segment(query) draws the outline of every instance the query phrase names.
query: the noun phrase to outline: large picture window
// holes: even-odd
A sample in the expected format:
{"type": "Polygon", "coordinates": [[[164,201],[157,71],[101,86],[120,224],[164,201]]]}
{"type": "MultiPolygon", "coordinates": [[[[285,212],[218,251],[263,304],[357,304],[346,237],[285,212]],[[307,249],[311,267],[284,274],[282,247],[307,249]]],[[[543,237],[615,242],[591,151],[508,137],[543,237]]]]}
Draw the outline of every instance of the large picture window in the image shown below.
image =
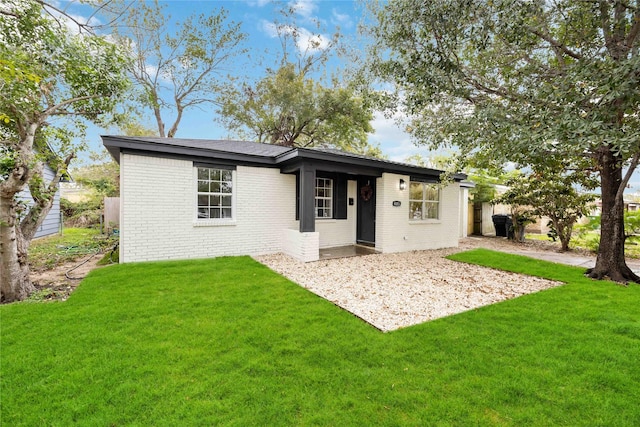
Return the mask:
{"type": "Polygon", "coordinates": [[[332,179],[326,178],[316,178],[315,197],[315,218],[332,218],[332,211],[333,183],[332,179]]]}
{"type": "Polygon", "coordinates": [[[439,189],[436,185],[418,182],[410,182],[410,189],[409,212],[409,220],[439,219],[439,215],[440,193],[439,189]]]}
{"type": "Polygon", "coordinates": [[[197,167],[197,215],[198,219],[229,219],[233,218],[232,206],[233,186],[233,176],[231,170],[201,167],[197,167]]]}

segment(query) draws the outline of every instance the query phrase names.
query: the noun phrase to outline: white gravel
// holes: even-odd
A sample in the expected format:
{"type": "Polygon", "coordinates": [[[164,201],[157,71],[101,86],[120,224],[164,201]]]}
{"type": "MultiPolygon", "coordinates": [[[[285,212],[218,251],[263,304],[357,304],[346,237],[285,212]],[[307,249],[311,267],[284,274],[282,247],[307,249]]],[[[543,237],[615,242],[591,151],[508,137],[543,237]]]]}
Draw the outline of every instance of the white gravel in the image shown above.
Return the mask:
{"type": "Polygon", "coordinates": [[[359,317],[382,331],[390,331],[458,313],[557,286],[563,283],[446,260],[444,256],[467,248],[460,248],[387,254],[376,254],[356,257],[324,260],[305,264],[283,254],[257,256],[255,259],[310,291],[332,302],[359,317]]]}

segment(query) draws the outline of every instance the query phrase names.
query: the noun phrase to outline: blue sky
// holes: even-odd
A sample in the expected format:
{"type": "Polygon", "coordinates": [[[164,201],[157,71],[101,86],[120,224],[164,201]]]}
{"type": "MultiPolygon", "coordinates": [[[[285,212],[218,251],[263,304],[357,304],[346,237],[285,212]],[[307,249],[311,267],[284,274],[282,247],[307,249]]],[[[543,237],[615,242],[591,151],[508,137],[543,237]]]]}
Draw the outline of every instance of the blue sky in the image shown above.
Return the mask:
{"type": "MultiPolygon", "coordinates": [[[[172,0],[161,2],[172,19],[178,21],[192,14],[203,13],[217,13],[222,7],[228,10],[230,20],[241,23],[242,31],[248,35],[246,46],[249,50],[248,56],[237,62],[238,69],[227,70],[233,74],[251,79],[263,76],[267,67],[276,64],[276,60],[281,57],[282,49],[279,38],[274,30],[274,22],[283,20],[278,11],[284,6],[292,7],[295,11],[293,18],[302,36],[299,48],[304,50],[306,37],[318,36],[321,46],[338,30],[353,48],[361,49],[362,45],[357,42],[357,26],[364,18],[363,6],[359,1],[345,0],[293,0],[285,2],[273,2],[269,0],[218,0],[200,1],[172,0]]],[[[369,136],[370,143],[379,144],[383,151],[391,160],[402,161],[412,154],[419,153],[424,156],[428,154],[427,148],[415,146],[409,136],[398,127],[392,118],[386,118],[381,114],[376,114],[375,119],[372,123],[375,132],[369,136]]],[[[186,112],[176,137],[218,139],[229,137],[228,132],[214,121],[215,108],[211,106],[201,110],[190,110],[186,112]]],[[[91,126],[86,139],[92,150],[101,150],[100,134],[117,133],[117,129],[99,129],[91,126]]],[[[64,6],[80,17],[89,12],[73,2],[60,2],[59,6],[64,6]]],[[[328,74],[343,65],[338,58],[328,62],[328,74]]],[[[144,124],[148,127],[155,128],[154,122],[150,119],[144,124]]],[[[168,116],[165,122],[170,123],[168,116]]]]}

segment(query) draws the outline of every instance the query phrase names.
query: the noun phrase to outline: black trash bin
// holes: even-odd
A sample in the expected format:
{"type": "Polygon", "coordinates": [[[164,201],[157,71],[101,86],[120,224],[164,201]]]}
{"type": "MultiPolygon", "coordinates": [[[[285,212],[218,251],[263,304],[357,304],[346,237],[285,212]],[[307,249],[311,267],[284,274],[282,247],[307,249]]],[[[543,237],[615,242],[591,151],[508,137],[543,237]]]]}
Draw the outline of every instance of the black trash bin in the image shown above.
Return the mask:
{"type": "Polygon", "coordinates": [[[492,216],[492,218],[497,237],[507,237],[510,228],[512,224],[511,220],[507,215],[497,214],[492,216]]]}

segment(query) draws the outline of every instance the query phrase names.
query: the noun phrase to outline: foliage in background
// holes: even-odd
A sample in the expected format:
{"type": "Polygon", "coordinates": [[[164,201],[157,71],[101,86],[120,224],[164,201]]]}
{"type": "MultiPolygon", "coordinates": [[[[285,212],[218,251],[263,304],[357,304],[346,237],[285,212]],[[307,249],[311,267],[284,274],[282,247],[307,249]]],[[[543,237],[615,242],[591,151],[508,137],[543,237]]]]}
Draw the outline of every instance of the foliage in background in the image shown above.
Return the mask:
{"type": "Polygon", "coordinates": [[[103,212],[105,197],[118,197],[120,191],[119,166],[104,149],[103,152],[90,154],[88,163],[82,166],[74,168],[70,171],[74,183],[79,189],[78,200],[72,201],[61,197],[60,205],[66,225],[72,227],[84,227],[99,226],[103,212]]]}
{"type": "Polygon", "coordinates": [[[495,186],[501,182],[500,178],[496,178],[490,175],[486,171],[476,169],[471,172],[468,179],[474,183],[475,183],[475,187],[470,189],[469,193],[474,203],[486,203],[490,202],[495,198],[496,192],[495,186]]]}
{"type": "MultiPolygon", "coordinates": [[[[568,251],[574,224],[582,217],[588,215],[591,208],[590,204],[596,199],[593,194],[585,193],[584,189],[592,189],[598,184],[591,176],[580,171],[567,171],[549,167],[547,168],[539,168],[529,173],[516,176],[506,182],[507,190],[493,201],[494,204],[502,204],[509,205],[518,212],[513,217],[518,219],[527,215],[531,217],[548,217],[556,234],[561,243],[561,251],[568,251]],[[577,190],[578,185],[581,190],[577,190]]],[[[517,231],[521,220],[513,221],[517,231]]]]}
{"type": "Polygon", "coordinates": [[[241,88],[229,87],[221,98],[220,121],[232,132],[241,137],[261,142],[293,147],[307,147],[326,146],[361,154],[375,154],[375,148],[368,145],[367,134],[372,131],[370,122],[373,118],[371,111],[366,107],[362,99],[356,97],[351,89],[338,87],[329,88],[306,76],[292,64],[286,64],[254,85],[244,84],[241,88]]]}
{"type": "Polygon", "coordinates": [[[456,146],[462,155],[483,156],[487,163],[499,168],[511,161],[517,168],[547,164],[550,157],[565,159],[570,169],[591,170],[599,174],[603,206],[602,236],[596,266],[589,274],[594,278],[611,277],[617,281],[640,280],[626,265],[624,259],[623,192],[640,159],[640,44],[640,10],[636,4],[619,1],[541,0],[528,1],[438,0],[427,2],[414,0],[375,3],[375,22],[368,28],[374,39],[370,54],[368,82],[389,82],[395,86],[384,93],[388,99],[387,106],[393,111],[400,109],[410,117],[412,134],[419,141],[435,148],[456,146]]]}
{"type": "Polygon", "coordinates": [[[105,123],[116,117],[113,113],[128,86],[128,80],[124,74],[128,59],[119,46],[112,43],[106,38],[90,33],[76,33],[61,19],[57,20],[46,14],[41,2],[29,0],[5,0],[0,6],[0,138],[3,158],[0,185],[0,297],[7,301],[24,299],[34,289],[29,280],[28,250],[31,239],[51,208],[59,179],[64,174],[76,151],[83,147],[73,143],[73,138],[83,136],[86,122],[105,123]],[[16,195],[28,187],[34,202],[22,217],[16,195]],[[43,178],[43,171],[45,161],[54,171],[54,177],[49,183],[43,178]]]}

